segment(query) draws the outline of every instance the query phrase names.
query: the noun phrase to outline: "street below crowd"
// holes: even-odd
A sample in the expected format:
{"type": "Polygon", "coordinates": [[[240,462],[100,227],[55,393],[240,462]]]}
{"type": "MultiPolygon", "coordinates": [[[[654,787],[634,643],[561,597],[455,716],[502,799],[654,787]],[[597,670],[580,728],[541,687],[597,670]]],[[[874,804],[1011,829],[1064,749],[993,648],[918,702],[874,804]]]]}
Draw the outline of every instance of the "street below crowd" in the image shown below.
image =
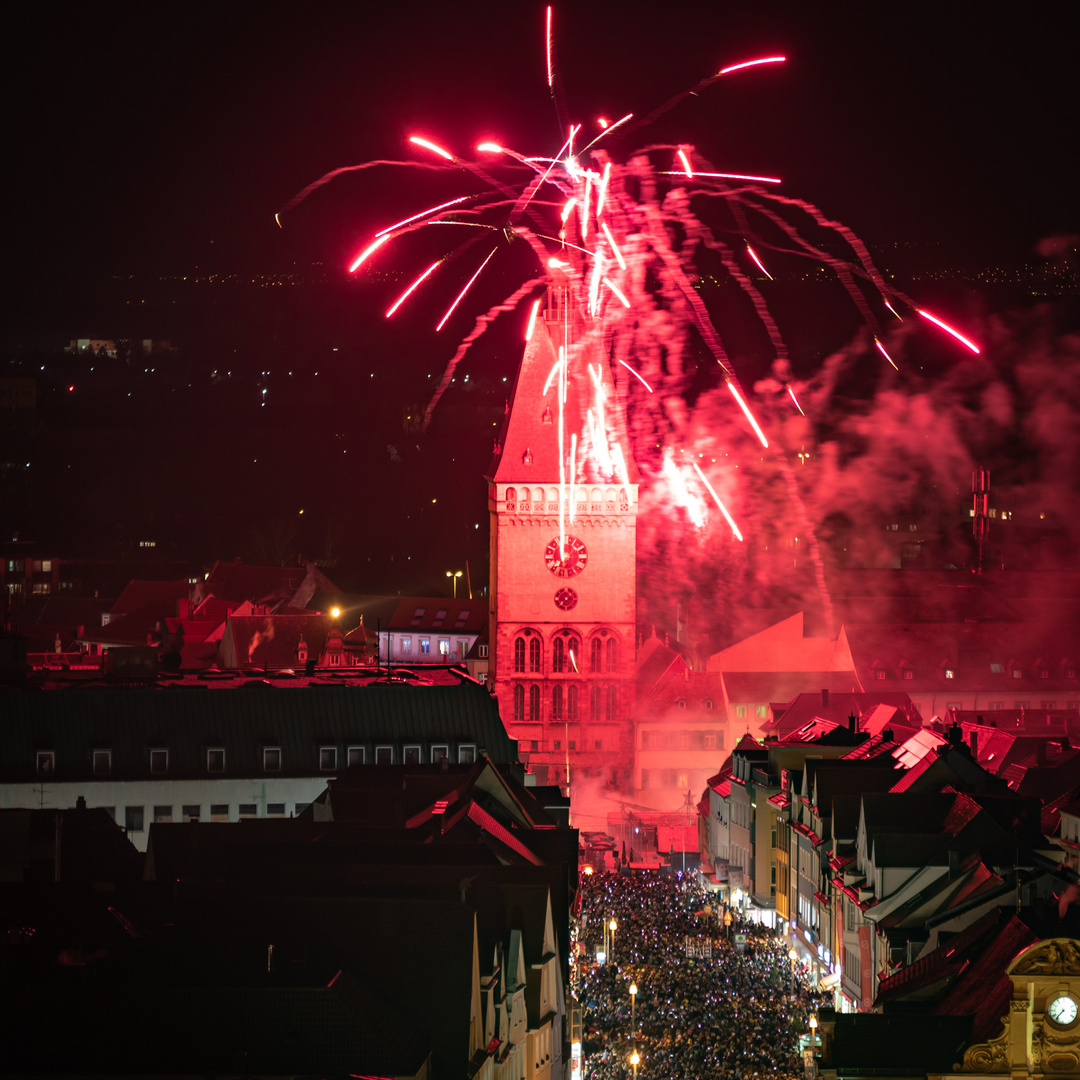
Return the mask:
{"type": "Polygon", "coordinates": [[[813,993],[800,970],[790,963],[783,943],[770,929],[735,917],[728,927],[699,884],[654,872],[593,874],[582,879],[578,938],[585,943],[576,974],[577,997],[582,1006],[583,1078],[590,1080],[790,1080],[806,1075],[798,1046],[819,1006],[831,1004],[831,993],[813,993]],[[597,949],[605,951],[606,962],[597,964],[597,949]]]}

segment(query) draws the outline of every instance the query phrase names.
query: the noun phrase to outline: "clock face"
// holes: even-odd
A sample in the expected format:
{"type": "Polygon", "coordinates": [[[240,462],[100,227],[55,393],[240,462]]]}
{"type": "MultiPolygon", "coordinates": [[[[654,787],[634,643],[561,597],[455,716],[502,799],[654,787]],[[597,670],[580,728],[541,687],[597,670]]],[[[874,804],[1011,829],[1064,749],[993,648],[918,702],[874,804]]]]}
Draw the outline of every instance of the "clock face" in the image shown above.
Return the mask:
{"type": "Polygon", "coordinates": [[[576,576],[585,569],[588,556],[585,544],[578,538],[566,535],[561,546],[558,537],[551,540],[545,550],[544,559],[549,571],[558,577],[565,578],[576,576]]]}
{"type": "Polygon", "coordinates": [[[554,597],[554,601],[557,607],[564,611],[568,611],[574,608],[578,601],[578,595],[574,589],[568,587],[564,587],[557,590],[554,597]]]}
{"type": "Polygon", "coordinates": [[[1078,1005],[1076,1000],[1068,995],[1062,995],[1053,999],[1047,1006],[1047,1013],[1051,1020],[1062,1027],[1070,1025],[1077,1019],[1078,1011],[1078,1005]]]}

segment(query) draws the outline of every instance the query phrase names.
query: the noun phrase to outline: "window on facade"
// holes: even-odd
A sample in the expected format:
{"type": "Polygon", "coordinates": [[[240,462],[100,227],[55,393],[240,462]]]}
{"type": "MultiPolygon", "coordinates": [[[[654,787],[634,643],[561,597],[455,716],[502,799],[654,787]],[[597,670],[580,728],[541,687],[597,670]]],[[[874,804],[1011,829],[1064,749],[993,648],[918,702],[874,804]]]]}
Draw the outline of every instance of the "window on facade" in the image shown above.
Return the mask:
{"type": "Polygon", "coordinates": [[[388,745],[380,745],[375,747],[375,762],[376,766],[393,764],[393,747],[388,745]]]}
{"type": "Polygon", "coordinates": [[[572,721],[578,719],[578,703],[579,689],[577,685],[571,684],[566,689],[566,718],[572,721]]]}
{"type": "Polygon", "coordinates": [[[263,747],[263,770],[266,772],[279,772],[281,768],[281,747],[263,747]]]}
{"type": "Polygon", "coordinates": [[[551,701],[551,719],[560,721],[563,717],[563,686],[557,685],[552,688],[551,701]]]}
{"type": "Polygon", "coordinates": [[[407,765],[416,765],[420,764],[420,759],[421,749],[419,744],[413,744],[403,746],[403,763],[407,765]]]}
{"type": "Polygon", "coordinates": [[[1057,703],[1053,700],[1044,700],[1040,702],[1040,709],[1055,710],[1057,707],[1057,703]]]}
{"type": "Polygon", "coordinates": [[[593,638],[590,644],[590,672],[599,674],[602,670],[602,656],[603,642],[598,638],[593,638]]]}
{"type": "Polygon", "coordinates": [[[529,687],[529,720],[533,722],[539,722],[541,718],[540,705],[540,690],[539,686],[535,684],[529,687]]]}
{"type": "Polygon", "coordinates": [[[590,717],[595,720],[601,719],[603,696],[602,687],[596,683],[590,685],[589,689],[590,701],[590,717]]]}
{"type": "Polygon", "coordinates": [[[229,804],[211,804],[210,809],[210,821],[219,823],[228,822],[229,818],[229,804]]]}
{"type": "Polygon", "coordinates": [[[94,750],[92,756],[93,772],[95,776],[108,776],[111,772],[111,765],[112,759],[111,750],[94,750]]]}
{"type": "Polygon", "coordinates": [[[525,715],[525,689],[523,685],[519,683],[513,687],[513,714],[515,722],[520,722],[524,721],[525,715]]]}
{"type": "Polygon", "coordinates": [[[257,804],[239,804],[238,811],[238,816],[240,820],[253,819],[257,817],[257,804]]]}
{"type": "Polygon", "coordinates": [[[562,746],[561,745],[561,740],[554,740],[553,747],[554,750],[557,751],[561,750],[562,746]]]}
{"type": "Polygon", "coordinates": [[[913,680],[913,669],[909,668],[905,668],[903,671],[903,678],[906,680],[913,680]]]}
{"type": "Polygon", "coordinates": [[[946,668],[944,671],[944,677],[947,679],[953,679],[955,676],[955,670],[951,668],[946,668]]]}
{"type": "Polygon", "coordinates": [[[402,636],[400,640],[400,651],[404,654],[410,654],[411,652],[412,640],[410,636],[402,636]]]}
{"type": "Polygon", "coordinates": [[[1004,669],[1002,663],[992,662],[990,665],[990,669],[992,673],[998,674],[1003,673],[1004,669]]]}
{"type": "Polygon", "coordinates": [[[757,705],[755,708],[755,714],[757,718],[767,718],[768,706],[766,705],[757,705]]]}
{"type": "Polygon", "coordinates": [[[703,746],[705,750],[712,750],[716,748],[716,733],[713,731],[705,731],[703,737],[703,746]]]}
{"type": "Polygon", "coordinates": [[[351,767],[365,764],[365,747],[354,745],[347,747],[347,757],[346,759],[347,767],[351,767]]]}
{"type": "Polygon", "coordinates": [[[445,658],[449,657],[450,651],[450,643],[449,639],[439,639],[439,655],[445,658]]]}
{"type": "Polygon", "coordinates": [[[153,775],[163,775],[168,773],[168,750],[163,748],[150,749],[150,770],[153,775]]]}
{"type": "Polygon", "coordinates": [[[617,641],[613,638],[609,638],[605,645],[606,667],[607,672],[612,673],[617,670],[617,641]]]}
{"type": "Polygon", "coordinates": [[[420,650],[420,655],[430,655],[430,639],[426,638],[419,638],[420,650]]]}
{"type": "Polygon", "coordinates": [[[525,669],[526,646],[524,637],[517,637],[514,642],[514,663],[513,670],[517,673],[524,673],[525,669]]]}
{"type": "Polygon", "coordinates": [[[880,681],[884,681],[886,678],[886,674],[885,669],[879,668],[875,670],[875,678],[880,681]]]}
{"type": "Polygon", "coordinates": [[[568,744],[568,748],[571,752],[576,750],[576,740],[569,740],[568,744]]]}
{"type": "Polygon", "coordinates": [[[267,803],[267,817],[285,817],[285,803],[267,803]]]}
{"type": "Polygon", "coordinates": [[[50,776],[54,774],[55,770],[55,753],[52,751],[39,751],[36,755],[36,774],[39,776],[50,776]]]}
{"type": "Polygon", "coordinates": [[[558,673],[564,671],[566,662],[565,657],[565,644],[563,638],[557,637],[553,640],[552,657],[552,668],[553,672],[558,673]]]}
{"type": "Polygon", "coordinates": [[[1014,667],[1011,672],[1013,679],[1022,679],[1022,669],[1018,667],[1014,667]]]}
{"type": "Polygon", "coordinates": [[[127,806],[125,809],[125,823],[124,828],[127,833],[138,832],[144,831],[144,806],[127,806]]]}
{"type": "Polygon", "coordinates": [[[431,748],[432,763],[437,764],[445,758],[449,759],[449,747],[445,744],[434,744],[431,748]]]}
{"type": "Polygon", "coordinates": [[[618,706],[617,693],[617,688],[614,686],[607,686],[605,696],[605,720],[610,721],[614,721],[617,717],[618,706]]]}
{"type": "Polygon", "coordinates": [[[298,817],[310,807],[311,803],[301,802],[294,803],[294,816],[298,817]]]}
{"type": "Polygon", "coordinates": [[[747,705],[736,705],[735,710],[736,719],[737,718],[741,719],[746,717],[747,713],[747,705]]]}
{"type": "Polygon", "coordinates": [[[457,643],[458,647],[458,655],[461,660],[464,660],[469,650],[469,642],[465,639],[459,639],[457,643]]]}
{"type": "Polygon", "coordinates": [[[1018,700],[1014,702],[1014,708],[1019,709],[1025,709],[1030,708],[1030,702],[1026,700],[1022,701],[1018,700]]]}
{"type": "Polygon", "coordinates": [[[594,749],[598,751],[603,749],[603,741],[598,739],[594,741],[594,749]]]}
{"type": "Polygon", "coordinates": [[[1041,679],[1049,679],[1049,669],[1041,666],[1038,670],[1038,677],[1041,679]]]}
{"type": "Polygon", "coordinates": [[[471,744],[465,744],[458,747],[458,758],[459,764],[473,764],[476,759],[476,746],[471,744]]]}
{"type": "Polygon", "coordinates": [[[990,701],[987,705],[988,710],[995,711],[1003,709],[1004,705],[1003,701],[990,701]]]}
{"type": "Polygon", "coordinates": [[[171,823],[173,819],[173,805],[155,805],[153,808],[153,821],[163,823],[171,823]]]}
{"type": "Polygon", "coordinates": [[[486,644],[481,644],[478,648],[479,658],[487,658],[489,646],[486,644]]]}
{"type": "Polygon", "coordinates": [[[539,638],[533,636],[529,641],[529,669],[530,673],[539,673],[541,669],[541,646],[539,638]]]}
{"type": "Polygon", "coordinates": [[[337,748],[334,746],[321,746],[319,749],[319,766],[321,771],[334,771],[337,767],[337,748]]]}
{"type": "Polygon", "coordinates": [[[201,806],[197,804],[186,804],[182,805],[181,820],[185,822],[199,822],[201,813],[201,806]]]}
{"type": "Polygon", "coordinates": [[[223,773],[225,770],[225,748],[215,747],[207,749],[207,771],[211,773],[223,773]]]}
{"type": "Polygon", "coordinates": [[[676,735],[676,749],[681,750],[686,750],[689,746],[689,732],[685,731],[679,731],[676,735]]]}

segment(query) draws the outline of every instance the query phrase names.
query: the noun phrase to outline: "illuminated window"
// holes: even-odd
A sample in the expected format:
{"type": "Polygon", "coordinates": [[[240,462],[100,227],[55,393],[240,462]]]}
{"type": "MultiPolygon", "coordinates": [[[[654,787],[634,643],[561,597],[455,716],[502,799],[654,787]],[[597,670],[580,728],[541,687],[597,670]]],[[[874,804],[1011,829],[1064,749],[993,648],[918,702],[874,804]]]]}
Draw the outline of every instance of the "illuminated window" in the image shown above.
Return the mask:
{"type": "Polygon", "coordinates": [[[263,770],[266,772],[279,772],[281,768],[281,747],[263,747],[263,770]]]}
{"type": "Polygon", "coordinates": [[[757,705],[755,708],[755,714],[757,718],[767,718],[768,706],[766,705],[757,705]]]}
{"type": "Polygon", "coordinates": [[[450,643],[448,639],[439,639],[439,650],[440,656],[445,657],[443,658],[449,657],[450,651],[450,643]]]}
{"type": "Polygon", "coordinates": [[[319,766],[321,771],[334,771],[337,767],[337,750],[336,746],[321,746],[319,749],[319,766]]]}
{"type": "Polygon", "coordinates": [[[1004,668],[1002,664],[993,662],[990,665],[990,669],[992,673],[998,674],[1003,673],[1004,668]]]}
{"type": "Polygon", "coordinates": [[[430,655],[430,639],[426,638],[420,638],[420,653],[423,655],[430,655]]]}
{"type": "Polygon", "coordinates": [[[479,657],[482,658],[487,658],[488,654],[489,646],[486,644],[482,644],[478,647],[479,657]]]}
{"type": "Polygon", "coordinates": [[[944,671],[944,677],[947,679],[953,679],[955,676],[955,670],[947,667],[944,671]]]}
{"type": "Polygon", "coordinates": [[[736,717],[741,719],[746,717],[747,713],[747,705],[736,705],[735,709],[735,713],[736,717]]]}
{"type": "Polygon", "coordinates": [[[39,751],[36,756],[36,772],[38,776],[51,776],[55,771],[55,753],[52,751],[39,751]]]}
{"type": "Polygon", "coordinates": [[[216,774],[225,772],[225,748],[215,747],[207,749],[207,772],[216,774]]]}
{"type": "Polygon", "coordinates": [[[93,772],[95,776],[108,776],[111,772],[111,765],[112,761],[111,750],[94,750],[92,756],[93,772]]]}
{"type": "Polygon", "coordinates": [[[400,640],[400,653],[407,654],[411,653],[412,640],[410,636],[402,636],[400,640]]]}

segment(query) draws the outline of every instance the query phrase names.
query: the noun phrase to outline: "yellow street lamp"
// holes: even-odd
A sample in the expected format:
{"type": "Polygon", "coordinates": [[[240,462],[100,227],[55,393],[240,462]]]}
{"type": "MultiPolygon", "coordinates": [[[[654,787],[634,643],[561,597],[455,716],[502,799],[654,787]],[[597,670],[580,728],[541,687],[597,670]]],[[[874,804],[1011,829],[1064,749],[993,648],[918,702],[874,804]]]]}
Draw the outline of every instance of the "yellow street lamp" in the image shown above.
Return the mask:
{"type": "Polygon", "coordinates": [[[795,985],[795,969],[798,958],[798,954],[795,948],[791,947],[788,954],[791,966],[791,980],[792,990],[794,993],[795,985]]]}
{"type": "Polygon", "coordinates": [[[633,1073],[635,1080],[637,1076],[637,1069],[640,1059],[638,1052],[634,1049],[629,1060],[633,1068],[633,1073]]]}
{"type": "Polygon", "coordinates": [[[614,943],[615,933],[617,929],[617,921],[613,916],[608,924],[611,935],[610,942],[611,947],[610,950],[613,957],[614,943]]]}
{"type": "Polygon", "coordinates": [[[816,1016],[811,1016],[809,1020],[809,1026],[811,1030],[811,1050],[813,1053],[816,1043],[816,1034],[818,1026],[818,1020],[816,1016]]]}
{"type": "Polygon", "coordinates": [[[458,580],[463,574],[462,570],[452,571],[449,570],[445,572],[447,577],[451,578],[453,586],[453,598],[456,599],[456,592],[458,580]]]}
{"type": "Polygon", "coordinates": [[[637,984],[632,982],[629,988],[629,992],[631,997],[632,1031],[636,1032],[635,1013],[636,996],[638,992],[637,984]]]}
{"type": "Polygon", "coordinates": [[[331,613],[332,618],[336,619],[340,617],[341,611],[339,607],[336,606],[331,608],[330,615],[331,613]]]}

